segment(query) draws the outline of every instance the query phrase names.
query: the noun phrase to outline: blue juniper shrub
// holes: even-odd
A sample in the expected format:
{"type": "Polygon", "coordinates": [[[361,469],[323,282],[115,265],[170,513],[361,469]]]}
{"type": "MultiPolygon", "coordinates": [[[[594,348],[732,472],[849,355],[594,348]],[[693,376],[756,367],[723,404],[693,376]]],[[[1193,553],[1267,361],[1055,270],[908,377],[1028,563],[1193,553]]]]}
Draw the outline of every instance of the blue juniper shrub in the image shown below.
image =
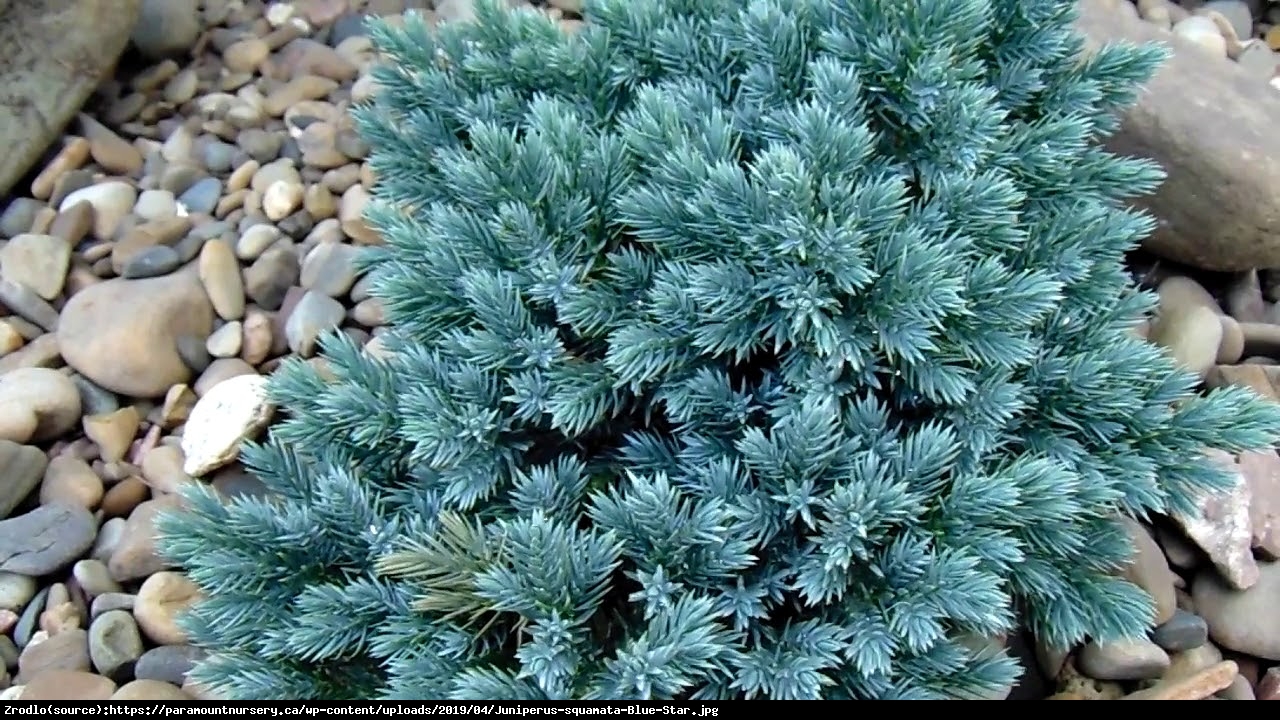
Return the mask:
{"type": "Polygon", "coordinates": [[[202,489],[162,524],[165,550],[208,595],[185,620],[194,642],[212,651],[192,677],[233,698],[948,698],[994,694],[1018,677],[1018,663],[981,641],[1025,627],[1051,646],[1144,635],[1154,615],[1149,596],[1115,576],[1132,551],[1117,517],[1177,511],[1226,481],[1199,450],[1256,448],[1275,441],[1280,415],[1244,389],[1197,393],[1197,381],[1130,330],[1153,302],[1128,279],[1123,260],[1153,225],[1121,201],[1158,185],[1158,167],[1110,155],[1097,145],[1163,57],[1157,48],[1116,46],[1085,56],[1069,0],[604,0],[587,3],[584,26],[569,34],[542,13],[481,3],[476,22],[433,29],[420,17],[370,31],[382,54],[376,100],[356,113],[378,181],[368,219],[386,241],[365,260],[392,327],[380,356],[335,335],[324,344],[328,376],[299,361],[284,362],[270,384],[285,417],[243,457],[272,494],[226,501],[202,489]]]}

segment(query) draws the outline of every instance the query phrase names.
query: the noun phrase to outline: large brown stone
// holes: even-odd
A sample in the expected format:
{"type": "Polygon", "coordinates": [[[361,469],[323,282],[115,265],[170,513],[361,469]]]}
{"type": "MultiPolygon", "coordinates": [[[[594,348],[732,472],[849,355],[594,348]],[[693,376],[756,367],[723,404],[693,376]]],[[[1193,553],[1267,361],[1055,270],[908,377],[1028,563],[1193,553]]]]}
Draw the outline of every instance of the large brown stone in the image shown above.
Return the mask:
{"type": "Polygon", "coordinates": [[[1080,0],[1077,27],[1085,34],[1089,48],[1116,42],[1161,43],[1170,48],[1172,56],[1157,72],[1133,107],[1125,113],[1120,131],[1106,143],[1109,149],[1123,155],[1149,158],[1159,162],[1169,176],[1156,192],[1135,202],[1155,215],[1159,226],[1143,246],[1157,255],[1204,269],[1228,271],[1280,266],[1280,132],[1280,96],[1229,60],[1211,57],[1192,43],[1116,9],[1111,0],[1080,0]]]}
{"type": "Polygon", "coordinates": [[[113,279],[88,287],[74,295],[64,306],[57,332],[63,357],[68,365],[101,387],[122,394],[140,398],[162,397],[172,385],[189,381],[193,375],[178,349],[182,338],[198,338],[202,343],[212,329],[213,309],[199,279],[196,267],[193,263],[186,268],[167,276],[143,279],[113,279]]]}

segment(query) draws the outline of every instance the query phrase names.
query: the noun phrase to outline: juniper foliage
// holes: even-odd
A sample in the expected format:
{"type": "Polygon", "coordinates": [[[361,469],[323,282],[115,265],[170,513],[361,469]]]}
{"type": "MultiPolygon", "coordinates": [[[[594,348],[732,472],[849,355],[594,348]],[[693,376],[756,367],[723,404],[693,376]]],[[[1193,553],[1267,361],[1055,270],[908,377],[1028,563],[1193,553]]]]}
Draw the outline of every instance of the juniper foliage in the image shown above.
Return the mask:
{"type": "Polygon", "coordinates": [[[1158,48],[1113,46],[1086,56],[1066,0],[594,0],[580,29],[567,33],[541,14],[481,4],[475,23],[431,29],[421,17],[371,29],[382,54],[376,101],[356,113],[378,182],[369,219],[387,243],[367,257],[372,287],[392,322],[383,354],[364,353],[341,335],[325,341],[326,375],[297,360],[284,363],[270,385],[285,418],[243,456],[271,494],[227,500],[196,490],[186,512],[163,519],[164,548],[208,595],[185,620],[195,642],[212,652],[193,677],[234,698],[943,698],[989,696],[1018,676],[1017,664],[985,640],[1025,625],[1052,645],[1143,635],[1152,620],[1151,598],[1115,575],[1133,550],[1115,517],[1189,510],[1197,494],[1228,482],[1199,455],[1204,446],[1236,451],[1272,443],[1280,417],[1243,389],[1196,394],[1196,380],[1129,331],[1153,302],[1128,279],[1122,258],[1153,226],[1120,200],[1156,187],[1161,174],[1150,162],[1114,157],[1096,145],[1162,58],[1158,48]]]}

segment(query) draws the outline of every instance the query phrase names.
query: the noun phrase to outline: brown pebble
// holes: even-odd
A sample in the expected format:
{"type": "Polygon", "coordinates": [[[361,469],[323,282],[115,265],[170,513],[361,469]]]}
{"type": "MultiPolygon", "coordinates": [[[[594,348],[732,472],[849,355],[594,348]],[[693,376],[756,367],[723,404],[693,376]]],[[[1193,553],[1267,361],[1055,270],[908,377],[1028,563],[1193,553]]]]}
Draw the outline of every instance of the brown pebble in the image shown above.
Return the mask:
{"type": "Polygon", "coordinates": [[[134,257],[143,251],[158,245],[172,245],[184,236],[191,228],[191,218],[174,216],[158,218],[139,225],[129,231],[114,245],[111,257],[112,270],[117,274],[121,273],[125,265],[134,257]]]}
{"type": "Polygon", "coordinates": [[[7,322],[0,321],[0,356],[7,355],[21,348],[26,343],[25,339],[20,332],[7,322]]]}
{"type": "Polygon", "coordinates": [[[1256,695],[1258,700],[1280,700],[1280,666],[1269,668],[1258,681],[1256,687],[1256,695]]]}
{"type": "Polygon", "coordinates": [[[59,343],[55,334],[48,333],[28,342],[25,346],[0,357],[0,376],[17,369],[34,367],[49,368],[63,367],[63,363],[60,351],[59,343]]]}
{"type": "Polygon", "coordinates": [[[233,43],[224,50],[222,54],[224,67],[233,72],[240,73],[246,73],[254,71],[271,53],[271,47],[260,38],[250,37],[243,40],[233,43]]]}
{"type": "Polygon", "coordinates": [[[143,480],[154,491],[165,493],[178,493],[195,480],[182,470],[184,459],[182,451],[178,448],[167,445],[160,445],[147,453],[143,458],[141,467],[143,480]]]}
{"type": "Polygon", "coordinates": [[[257,375],[258,371],[253,366],[238,358],[218,358],[212,362],[195,382],[193,388],[197,396],[202,397],[214,386],[230,378],[245,375],[257,375]]]}
{"type": "Polygon", "coordinates": [[[1229,686],[1238,674],[1238,667],[1235,662],[1227,660],[1211,666],[1185,678],[1159,683],[1151,688],[1131,693],[1123,697],[1124,700],[1199,700],[1204,699],[1229,686]]]}
{"type": "Polygon", "coordinates": [[[83,417],[83,427],[86,435],[98,446],[101,457],[108,462],[120,461],[124,458],[139,428],[140,418],[135,406],[126,406],[110,413],[83,417]]]}
{"type": "Polygon", "coordinates": [[[79,506],[91,510],[97,508],[104,495],[104,486],[102,481],[86,461],[78,457],[64,455],[52,459],[46,469],[40,491],[40,500],[42,504],[60,503],[79,506]]]}
{"type": "Polygon", "coordinates": [[[161,421],[166,428],[172,428],[184,422],[188,417],[198,398],[192,389],[186,384],[174,384],[167,392],[161,407],[161,421]]]}
{"type": "Polygon", "coordinates": [[[161,513],[181,507],[180,497],[169,495],[142,502],[129,516],[120,538],[107,563],[113,580],[122,583],[143,578],[167,568],[169,564],[157,554],[155,537],[157,516],[161,513]]]}
{"type": "Polygon", "coordinates": [[[131,175],[140,171],[143,166],[143,155],[131,144],[107,127],[88,115],[81,113],[78,117],[82,132],[90,144],[90,155],[99,165],[113,174],[122,175],[131,175]]]}
{"type": "Polygon", "coordinates": [[[74,247],[88,236],[93,226],[93,207],[88,201],[82,201],[58,213],[48,230],[48,234],[57,236],[65,241],[69,246],[74,247]]]}
{"type": "Polygon", "coordinates": [[[1222,314],[1219,318],[1222,326],[1222,336],[1219,346],[1216,360],[1217,364],[1224,365],[1234,364],[1240,360],[1243,354],[1245,346],[1245,338],[1239,323],[1232,316],[1222,314]]]}
{"type": "Polygon", "coordinates": [[[239,265],[233,249],[228,243],[216,239],[205,243],[200,253],[198,272],[201,281],[216,313],[224,320],[237,320],[243,317],[245,306],[244,285],[239,265]]]}
{"type": "Polygon", "coordinates": [[[67,138],[64,145],[49,163],[41,171],[32,182],[31,189],[32,196],[40,200],[47,200],[53,195],[54,189],[59,179],[66,173],[81,167],[86,163],[90,156],[90,142],[84,138],[72,136],[67,138]]]}
{"type": "Polygon", "coordinates": [[[228,194],[248,189],[253,178],[259,170],[261,166],[256,160],[250,159],[245,162],[235,169],[228,178],[226,185],[226,190],[228,194]]]}
{"type": "Polygon", "coordinates": [[[305,75],[295,78],[274,90],[265,98],[263,108],[271,117],[280,117],[291,106],[305,100],[317,100],[325,97],[338,87],[338,83],[332,80],[315,75],[305,75]]]}
{"type": "Polygon", "coordinates": [[[101,508],[106,518],[119,517],[126,517],[140,504],[148,499],[150,492],[148,485],[141,479],[135,476],[130,476],[118,482],[106,491],[101,504],[101,508]]]}

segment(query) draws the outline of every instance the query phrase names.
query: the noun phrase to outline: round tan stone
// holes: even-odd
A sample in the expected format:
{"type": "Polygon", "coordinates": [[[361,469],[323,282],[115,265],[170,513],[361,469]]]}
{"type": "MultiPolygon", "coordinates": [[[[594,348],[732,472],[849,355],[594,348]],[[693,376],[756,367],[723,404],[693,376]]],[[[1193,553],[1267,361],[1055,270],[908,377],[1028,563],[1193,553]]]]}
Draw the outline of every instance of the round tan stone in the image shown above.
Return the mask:
{"type": "Polygon", "coordinates": [[[86,288],[74,296],[64,307],[57,333],[60,348],[67,364],[101,387],[121,394],[143,398],[162,397],[171,385],[187,382],[193,374],[178,352],[179,338],[190,337],[203,341],[212,329],[213,310],[193,266],[167,276],[143,279],[114,279],[86,288]]]}
{"type": "Polygon", "coordinates": [[[184,456],[180,448],[167,445],[160,445],[146,452],[143,458],[141,468],[143,479],[153,490],[166,493],[180,493],[184,487],[195,481],[183,469],[184,456]]]}
{"type": "Polygon", "coordinates": [[[63,434],[79,423],[81,408],[79,392],[72,380],[62,373],[48,368],[27,367],[15,369],[0,375],[0,408],[13,405],[9,411],[17,415],[16,409],[24,408],[35,416],[36,425],[30,437],[21,439],[13,437],[5,438],[18,442],[49,440],[63,434]]]}
{"type": "Polygon", "coordinates": [[[139,626],[147,637],[160,645],[175,645],[187,642],[187,635],[179,626],[176,619],[200,598],[200,593],[196,585],[179,572],[163,571],[154,574],[147,578],[138,591],[133,612],[139,626]]]}
{"type": "Polygon", "coordinates": [[[52,459],[46,469],[40,490],[40,500],[42,504],[58,503],[79,506],[91,511],[95,509],[102,500],[105,492],[103,481],[83,459],[69,455],[62,455],[52,459]]]}
{"type": "Polygon", "coordinates": [[[243,317],[245,309],[244,287],[240,269],[233,248],[227,243],[217,240],[204,243],[199,260],[199,276],[212,305],[217,315],[225,320],[237,320],[243,317]]]}
{"type": "Polygon", "coordinates": [[[149,497],[149,486],[138,477],[131,476],[117,483],[107,490],[101,504],[104,515],[109,518],[123,518],[128,516],[135,508],[149,497]]]}

